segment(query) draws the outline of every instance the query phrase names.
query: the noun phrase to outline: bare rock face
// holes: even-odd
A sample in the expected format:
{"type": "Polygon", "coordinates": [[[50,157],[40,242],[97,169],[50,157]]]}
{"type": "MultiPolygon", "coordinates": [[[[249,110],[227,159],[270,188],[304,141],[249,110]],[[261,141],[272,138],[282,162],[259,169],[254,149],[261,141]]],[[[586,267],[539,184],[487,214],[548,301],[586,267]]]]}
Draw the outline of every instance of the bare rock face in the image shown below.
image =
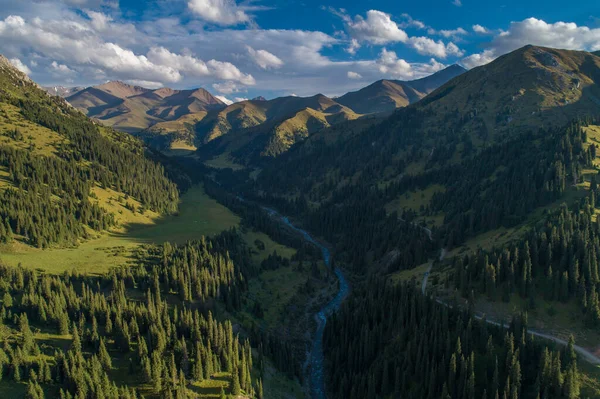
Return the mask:
{"type": "Polygon", "coordinates": [[[24,84],[26,82],[30,84],[35,84],[27,75],[19,70],[4,56],[0,54],[0,68],[5,72],[12,74],[16,81],[24,84]]]}

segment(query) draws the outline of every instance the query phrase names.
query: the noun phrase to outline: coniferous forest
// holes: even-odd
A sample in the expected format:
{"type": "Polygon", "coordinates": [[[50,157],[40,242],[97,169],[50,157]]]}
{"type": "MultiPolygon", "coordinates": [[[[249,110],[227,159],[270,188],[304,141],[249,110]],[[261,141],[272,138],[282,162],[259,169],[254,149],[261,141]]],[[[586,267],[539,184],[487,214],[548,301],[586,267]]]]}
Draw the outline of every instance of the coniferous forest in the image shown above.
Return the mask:
{"type": "MultiPolygon", "coordinates": [[[[571,399],[600,397],[600,218],[600,153],[600,123],[594,79],[600,76],[600,55],[527,46],[430,88],[395,111],[361,115],[322,95],[312,97],[320,111],[270,109],[266,99],[242,100],[228,107],[221,99],[200,91],[160,115],[174,123],[125,134],[102,123],[129,113],[135,100],[149,105],[157,96],[173,95],[172,89],[151,90],[117,81],[77,91],[100,119],[90,119],[59,96],[50,96],[0,56],[0,397],[83,399],[109,398],[314,399],[571,399]],[[186,126],[185,148],[167,148],[178,134],[169,131],[162,153],[143,144],[144,133],[159,134],[177,124],[186,126]],[[303,117],[323,123],[317,130],[300,127],[303,117]],[[194,140],[211,123],[210,144],[194,140]],[[333,123],[339,107],[349,119],[333,123]],[[118,113],[102,115],[117,103],[118,113]],[[275,151],[261,151],[267,140],[275,151]]],[[[308,100],[289,97],[282,104],[308,100]]],[[[145,117],[159,125],[148,109],[145,117]]]]}

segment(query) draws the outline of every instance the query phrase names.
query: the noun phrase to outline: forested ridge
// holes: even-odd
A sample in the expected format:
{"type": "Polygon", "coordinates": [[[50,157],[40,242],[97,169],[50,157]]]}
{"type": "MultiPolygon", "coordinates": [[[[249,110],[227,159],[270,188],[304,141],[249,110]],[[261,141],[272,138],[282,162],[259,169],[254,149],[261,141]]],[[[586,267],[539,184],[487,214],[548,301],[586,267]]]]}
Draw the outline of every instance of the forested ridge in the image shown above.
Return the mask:
{"type": "MultiPolygon", "coordinates": [[[[528,314],[514,314],[508,329],[488,323],[475,308],[481,299],[500,304],[519,296],[533,312],[540,302],[576,304],[577,315],[590,330],[600,326],[600,233],[597,147],[600,132],[588,135],[597,118],[586,110],[568,123],[512,128],[511,119],[520,112],[516,99],[496,110],[496,130],[486,120],[489,91],[474,93],[466,101],[486,109],[464,112],[446,104],[464,88],[452,82],[420,102],[362,130],[330,141],[318,134],[253,170],[211,169],[194,157],[166,159],[148,149],[137,140],[99,126],[58,99],[47,97],[29,80],[0,73],[0,118],[8,121],[16,108],[25,122],[47,129],[60,137],[42,153],[22,126],[3,130],[0,148],[0,243],[35,246],[47,253],[58,247],[74,247],[98,232],[118,227],[118,216],[103,207],[94,190],[103,190],[134,213],[177,214],[179,197],[194,181],[213,199],[215,218],[227,218],[228,227],[214,236],[183,240],[178,229],[160,243],[113,247],[102,253],[127,258],[104,273],[46,273],[43,267],[10,267],[0,262],[0,377],[5,387],[27,385],[26,398],[275,398],[262,384],[303,386],[302,392],[284,392],[295,397],[307,394],[312,376],[311,340],[323,327],[322,318],[339,289],[345,272],[353,288],[339,311],[328,318],[323,337],[327,397],[333,398],[530,399],[580,398],[589,392],[578,364],[573,337],[564,347],[528,334],[528,314]],[[484,234],[504,229],[513,233],[510,240],[467,246],[484,234]],[[319,242],[328,242],[321,248],[281,215],[287,215],[319,242]],[[452,251],[450,259],[436,261],[440,249],[452,251]],[[416,283],[437,272],[428,289],[416,283]],[[265,251],[265,233],[276,251],[265,251]],[[289,329],[296,322],[303,331],[289,329]]],[[[213,222],[187,214],[189,226],[213,222]]]]}
{"type": "Polygon", "coordinates": [[[508,330],[477,320],[469,313],[449,308],[424,295],[412,284],[396,285],[374,280],[367,284],[367,288],[352,296],[327,325],[324,344],[330,364],[328,369],[331,391],[334,398],[491,398],[578,398],[580,393],[576,355],[573,349],[573,340],[564,350],[559,350],[527,334],[527,318],[522,316],[514,317],[508,330]]]}
{"type": "MultiPolygon", "coordinates": [[[[0,351],[0,377],[15,381],[29,381],[28,399],[44,397],[41,387],[47,392],[55,392],[49,397],[80,398],[90,397],[119,398],[140,397],[139,386],[144,385],[143,394],[152,397],[195,397],[193,383],[199,383],[221,372],[231,375],[231,390],[223,394],[238,395],[243,392],[249,396],[262,398],[260,375],[262,356],[276,354],[284,364],[283,348],[271,342],[268,336],[257,331],[250,337],[240,338],[228,320],[218,321],[211,315],[212,299],[222,302],[233,309],[239,306],[240,295],[245,289],[247,252],[236,231],[224,233],[212,239],[206,238],[180,246],[168,244],[150,247],[147,253],[140,253],[140,266],[115,269],[105,276],[93,277],[69,273],[57,277],[19,268],[0,267],[1,316],[4,346],[0,351]],[[32,328],[59,335],[71,334],[71,343],[67,352],[33,339],[32,328]],[[117,377],[119,388],[115,383],[112,362],[118,355],[119,362],[129,362],[127,376],[117,377]],[[252,355],[249,338],[258,352],[258,357],[252,355]],[[230,252],[240,263],[236,264],[230,257],[230,252]]],[[[294,366],[286,359],[287,367],[294,366]]]]}
{"type": "MultiPolygon", "coordinates": [[[[79,238],[87,236],[84,225],[99,231],[111,227],[114,223],[113,215],[90,201],[90,189],[96,185],[114,190],[139,201],[144,208],[165,214],[177,212],[178,187],[169,178],[163,166],[150,158],[141,144],[116,132],[104,135],[94,123],[61,100],[49,96],[18,72],[4,69],[1,74],[0,103],[17,107],[22,117],[35,125],[45,127],[58,134],[64,140],[53,149],[54,156],[46,156],[35,153],[30,149],[18,149],[10,143],[0,146],[0,165],[8,172],[10,184],[0,191],[1,200],[0,215],[5,233],[0,239],[5,242],[12,240],[16,234],[30,244],[42,248],[53,245],[74,245],[79,238]]],[[[28,132],[16,126],[1,133],[16,143],[24,141],[28,132]]],[[[178,172],[172,173],[171,178],[180,182],[182,190],[186,188],[186,178],[178,172]]],[[[9,120],[9,114],[4,109],[4,119],[9,120]]]]}

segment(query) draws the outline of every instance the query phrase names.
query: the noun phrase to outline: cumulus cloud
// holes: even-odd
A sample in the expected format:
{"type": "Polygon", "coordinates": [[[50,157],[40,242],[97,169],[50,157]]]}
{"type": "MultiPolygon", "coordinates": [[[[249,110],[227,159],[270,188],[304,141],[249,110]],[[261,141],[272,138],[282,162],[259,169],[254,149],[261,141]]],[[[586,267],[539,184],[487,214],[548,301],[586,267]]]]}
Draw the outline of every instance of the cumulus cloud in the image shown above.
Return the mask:
{"type": "Polygon", "coordinates": [[[379,71],[382,73],[387,74],[391,76],[404,79],[412,77],[413,73],[411,65],[403,59],[399,59],[394,51],[389,51],[384,48],[381,52],[379,58],[377,62],[379,66],[379,71]]]}
{"type": "Polygon", "coordinates": [[[492,61],[496,58],[494,50],[486,50],[481,53],[472,54],[462,59],[460,62],[465,68],[470,69],[479,66],[484,65],[492,61]]]}
{"type": "Polygon", "coordinates": [[[458,38],[462,36],[469,34],[466,30],[461,27],[455,29],[451,30],[441,30],[437,31],[433,30],[430,30],[431,34],[438,34],[446,38],[458,38]]]}
{"type": "Polygon", "coordinates": [[[67,65],[80,65],[98,68],[105,74],[118,79],[135,79],[167,83],[173,83],[181,81],[184,75],[199,76],[211,76],[219,79],[236,81],[248,85],[254,85],[255,81],[252,75],[242,73],[233,63],[213,60],[205,62],[190,55],[181,55],[172,52],[163,47],[152,47],[145,56],[112,42],[107,42],[90,30],[88,26],[76,21],[45,21],[38,18],[28,21],[19,16],[10,16],[0,21],[0,39],[28,48],[44,56],[53,58],[67,65]]]}
{"type": "Polygon", "coordinates": [[[248,53],[255,63],[263,69],[269,69],[271,68],[276,69],[281,67],[284,63],[280,58],[273,54],[265,50],[260,49],[256,50],[249,46],[246,46],[248,53]]]}
{"type": "MultiPolygon", "coordinates": [[[[461,56],[465,53],[452,42],[446,44],[440,40],[436,41],[428,37],[409,37],[407,33],[397,23],[392,20],[390,15],[381,11],[375,10],[369,10],[365,18],[359,15],[353,19],[341,10],[335,10],[329,9],[344,20],[348,32],[352,38],[351,45],[345,50],[353,55],[360,46],[360,42],[365,42],[376,45],[383,45],[396,42],[402,42],[416,50],[419,54],[434,56],[440,58],[446,58],[449,56],[461,56]]],[[[453,30],[447,30],[437,31],[433,28],[429,28],[429,33],[442,35],[447,38],[452,37],[457,38],[468,33],[462,28],[458,28],[453,30]]],[[[407,14],[402,14],[405,20],[401,25],[405,27],[414,26],[420,28],[426,28],[425,24],[415,20],[407,14]]]]}
{"type": "Polygon", "coordinates": [[[160,82],[157,82],[151,81],[132,79],[128,79],[130,80],[125,80],[125,82],[131,85],[143,87],[145,88],[156,89],[160,88],[165,86],[160,82]]]}
{"type": "Polygon", "coordinates": [[[235,25],[249,22],[250,18],[243,8],[239,7],[234,0],[189,0],[188,6],[191,11],[206,21],[221,25],[235,25]]]}
{"type": "Polygon", "coordinates": [[[396,23],[392,20],[390,15],[381,11],[375,10],[368,10],[366,18],[357,15],[354,19],[346,16],[345,20],[348,30],[353,37],[359,40],[381,45],[393,42],[407,42],[408,36],[404,30],[400,29],[396,23]]]}
{"type": "Polygon", "coordinates": [[[356,53],[361,46],[357,39],[353,38],[352,38],[349,45],[346,49],[346,52],[353,55],[356,54],[356,53]]]}
{"type": "Polygon", "coordinates": [[[476,24],[472,26],[473,31],[480,34],[486,34],[489,32],[487,28],[479,24],[476,24]]]}
{"type": "Polygon", "coordinates": [[[462,5],[462,0],[453,0],[452,3],[454,5],[458,7],[461,7],[462,5]]]}
{"type": "Polygon", "coordinates": [[[220,93],[225,94],[229,94],[236,93],[242,91],[243,91],[235,82],[231,81],[228,81],[220,83],[215,83],[211,86],[220,93]]]}
{"type": "Polygon", "coordinates": [[[350,71],[347,72],[347,77],[350,79],[361,79],[362,77],[362,75],[356,72],[350,71]]]}
{"type": "Polygon", "coordinates": [[[455,44],[451,42],[447,44],[440,40],[436,41],[427,37],[411,37],[408,44],[415,49],[420,54],[434,56],[440,58],[446,58],[449,56],[460,56],[464,55],[464,51],[458,48],[455,44]]]}
{"type": "Polygon", "coordinates": [[[12,58],[8,60],[12,65],[20,71],[26,74],[26,75],[30,75],[32,72],[28,66],[23,63],[20,59],[16,58],[12,58]]]}
{"type": "Polygon", "coordinates": [[[56,73],[60,75],[69,75],[75,73],[75,71],[70,68],[66,65],[62,64],[58,64],[55,60],[50,65],[52,70],[56,73]]]}
{"type": "Polygon", "coordinates": [[[425,29],[427,26],[421,21],[413,19],[409,14],[403,12],[402,17],[406,20],[398,25],[402,28],[404,28],[413,27],[419,29],[425,29]]]}
{"type": "Polygon", "coordinates": [[[522,21],[516,22],[512,22],[508,30],[497,35],[493,40],[491,46],[500,54],[516,49],[528,44],[569,49],[589,50],[592,51],[600,50],[600,28],[592,29],[586,26],[579,26],[574,23],[563,22],[549,23],[539,19],[533,18],[529,18],[522,21]]]}
{"type": "MultiPolygon", "coordinates": [[[[578,50],[595,51],[600,50],[600,28],[590,28],[586,26],[579,26],[574,23],[564,22],[548,23],[542,20],[534,18],[529,18],[522,21],[512,22],[508,30],[502,31],[493,38],[491,42],[483,52],[470,55],[461,60],[461,64],[467,68],[471,68],[489,63],[499,56],[529,44],[550,47],[578,50]]],[[[490,32],[480,25],[474,25],[473,30],[479,33],[490,32]]]]}
{"type": "MultiPolygon", "coordinates": [[[[373,26],[371,41],[352,36],[348,21],[367,37],[370,29],[362,29],[361,18],[344,17],[345,33],[331,35],[318,31],[275,29],[206,28],[201,18],[189,20],[178,13],[191,11],[187,6],[189,0],[181,1],[176,11],[159,8],[141,22],[131,18],[127,12],[112,11],[106,7],[74,9],[54,0],[37,3],[35,8],[20,2],[9,9],[0,10],[0,43],[7,58],[17,58],[33,69],[32,60],[45,68],[35,67],[35,77],[42,84],[64,84],[71,78],[76,85],[92,85],[116,79],[151,88],[166,86],[177,88],[207,87],[231,100],[245,97],[249,86],[260,82],[259,89],[269,89],[271,95],[295,93],[304,97],[319,92],[340,94],[358,89],[363,81],[373,81],[383,78],[419,78],[434,72],[442,65],[436,62],[415,63],[400,59],[392,52],[383,58],[380,47],[374,57],[358,59],[348,56],[344,59],[328,57],[326,50],[337,45],[354,54],[361,45],[375,45],[374,41],[398,43],[406,23],[417,29],[426,29],[423,23],[399,16],[398,23],[384,13],[384,27],[388,20],[393,24],[380,35],[377,12],[363,15],[364,24],[373,26]],[[60,75],[50,66],[53,61],[75,72],[68,75],[60,75]],[[348,70],[363,77],[357,80],[348,76],[348,70]],[[266,53],[276,56],[280,63],[266,53]]],[[[443,43],[444,49],[408,37],[403,43],[408,49],[418,45],[420,53],[442,60],[458,49],[443,43]]],[[[238,0],[237,7],[251,17],[253,0],[238,0]]]]}

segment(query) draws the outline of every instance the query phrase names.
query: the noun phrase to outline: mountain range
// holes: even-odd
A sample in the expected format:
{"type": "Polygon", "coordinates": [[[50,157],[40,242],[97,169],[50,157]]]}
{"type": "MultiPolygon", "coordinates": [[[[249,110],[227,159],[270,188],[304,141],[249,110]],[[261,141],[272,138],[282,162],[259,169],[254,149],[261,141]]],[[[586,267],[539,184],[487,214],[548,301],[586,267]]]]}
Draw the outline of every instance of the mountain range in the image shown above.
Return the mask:
{"type": "MultiPolygon", "coordinates": [[[[596,374],[583,361],[599,364],[600,336],[600,225],[598,221],[600,120],[600,54],[526,46],[464,73],[455,67],[414,82],[382,81],[336,99],[322,95],[257,99],[226,105],[205,90],[150,89],[114,82],[73,92],[52,87],[51,94],[66,93],[67,100],[48,95],[0,56],[0,248],[10,260],[19,252],[36,256],[34,268],[44,270],[58,258],[57,275],[36,277],[39,271],[3,268],[3,306],[15,316],[4,325],[13,338],[4,345],[16,386],[22,370],[44,370],[47,364],[31,365],[22,356],[43,352],[25,348],[32,335],[29,324],[68,336],[73,325],[73,344],[66,358],[51,339],[45,342],[59,370],[30,378],[46,388],[84,392],[85,381],[93,381],[99,393],[99,378],[61,376],[79,368],[95,349],[89,340],[97,340],[103,365],[81,367],[80,376],[92,368],[106,382],[115,373],[132,373],[131,385],[144,390],[153,376],[154,394],[179,384],[183,390],[222,379],[233,396],[243,391],[253,398],[252,387],[252,342],[245,343],[239,360],[229,348],[234,326],[242,333],[255,330],[260,352],[263,330],[281,334],[263,339],[272,347],[263,356],[291,382],[302,375],[314,314],[323,306],[338,313],[327,322],[322,340],[326,368],[312,367],[328,384],[330,398],[436,397],[600,397],[596,374]],[[167,299],[212,312],[232,322],[217,328],[187,310],[170,312],[167,299]],[[194,156],[169,158],[151,149],[179,146],[198,147],[194,156]],[[97,276],[62,272],[78,265],[61,254],[77,253],[97,276]],[[302,241],[298,232],[331,245],[333,258],[302,241]],[[223,233],[208,239],[198,230],[220,224],[223,233]],[[92,257],[80,247],[102,238],[92,257]],[[146,336],[168,344],[144,348],[146,336]],[[113,268],[106,274],[97,269],[98,258],[113,268]],[[143,225],[161,221],[157,230],[144,233],[143,225]],[[188,347],[192,348],[192,379],[190,383],[188,347]],[[202,184],[181,197],[193,180],[202,184]],[[299,325],[299,333],[291,335],[286,326],[299,325]],[[180,245],[168,241],[191,237],[191,241],[180,245]],[[103,124],[134,133],[140,140],[103,124]],[[513,319],[506,330],[497,323],[513,319]],[[72,107],[94,116],[94,121],[72,107]],[[168,334],[161,328],[174,325],[168,334]]],[[[271,385],[265,378],[265,392],[278,398],[271,385]]]]}
{"type": "Polygon", "coordinates": [[[453,65],[427,77],[412,81],[380,80],[356,92],[348,93],[338,98],[330,98],[321,94],[310,97],[289,96],[267,100],[262,97],[227,105],[204,89],[178,90],[163,88],[153,90],[116,81],[83,89],[79,88],[47,87],[49,93],[62,96],[71,104],[88,116],[116,129],[138,135],[148,143],[161,149],[184,147],[189,148],[199,147],[233,132],[242,133],[252,129],[252,139],[265,143],[259,152],[263,155],[276,156],[298,141],[317,131],[344,121],[357,119],[367,115],[388,113],[399,107],[403,107],[419,100],[444,83],[465,71],[461,66],[453,65]]]}

